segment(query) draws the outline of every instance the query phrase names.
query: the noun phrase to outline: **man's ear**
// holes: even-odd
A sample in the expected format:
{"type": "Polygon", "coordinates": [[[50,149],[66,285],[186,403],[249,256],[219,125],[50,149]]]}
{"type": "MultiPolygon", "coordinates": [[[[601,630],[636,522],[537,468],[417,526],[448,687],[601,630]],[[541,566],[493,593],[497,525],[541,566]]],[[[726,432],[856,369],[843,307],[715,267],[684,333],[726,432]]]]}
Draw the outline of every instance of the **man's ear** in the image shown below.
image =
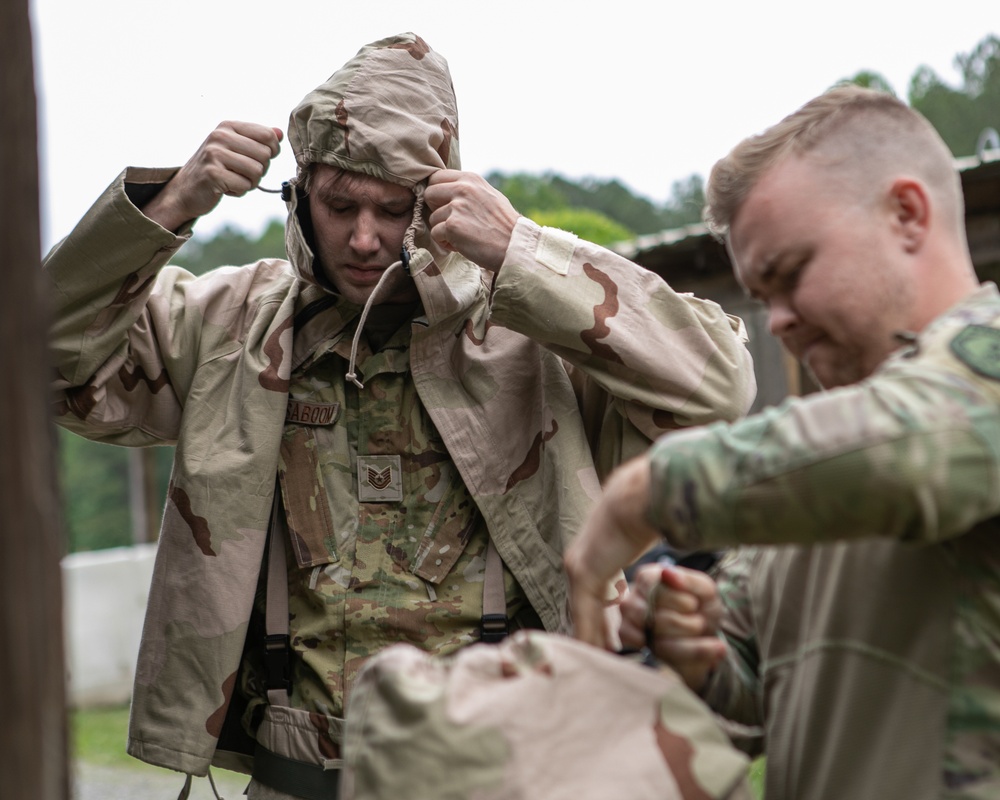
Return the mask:
{"type": "Polygon", "coordinates": [[[889,201],[892,224],[900,236],[905,250],[910,253],[915,252],[923,245],[929,233],[932,214],[931,200],[927,188],[921,181],[910,178],[896,178],[889,191],[889,201]]]}

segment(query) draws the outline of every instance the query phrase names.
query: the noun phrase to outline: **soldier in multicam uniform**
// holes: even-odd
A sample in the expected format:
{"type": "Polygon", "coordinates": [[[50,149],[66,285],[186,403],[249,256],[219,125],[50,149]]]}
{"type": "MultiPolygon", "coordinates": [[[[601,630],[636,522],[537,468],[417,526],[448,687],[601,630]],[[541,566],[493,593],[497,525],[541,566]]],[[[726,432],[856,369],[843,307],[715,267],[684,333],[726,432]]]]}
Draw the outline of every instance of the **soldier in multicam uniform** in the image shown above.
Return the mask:
{"type": "Polygon", "coordinates": [[[594,592],[611,572],[661,534],[677,547],[708,548],[745,544],[724,557],[716,588],[707,576],[672,569],[644,571],[623,610],[622,641],[636,645],[646,639],[721,714],[744,725],[739,733],[763,735],[767,800],[835,798],[997,798],[1000,794],[1000,297],[994,284],[978,284],[966,241],[961,185],[949,152],[926,120],[892,96],[845,86],[821,95],[765,133],[745,140],[714,168],[709,184],[707,216],[726,239],[740,281],[769,309],[771,329],[829,391],[791,401],[744,420],[664,437],[647,454],[620,467],[566,558],[580,636],[595,642],[602,622],[593,615],[594,592]]]}
{"type": "MultiPolygon", "coordinates": [[[[45,258],[56,309],[51,348],[58,368],[59,424],[92,439],[130,446],[177,443],[133,695],[128,751],[143,761],[202,776],[212,763],[253,773],[251,797],[335,796],[344,700],[366,657],[393,642],[411,642],[432,653],[447,654],[480,638],[490,541],[502,559],[502,599],[512,626],[568,631],[563,548],[581,524],[610,468],[666,431],[745,414],[755,387],[742,324],[713,303],[673,292],[662,279],[601,248],[526,220],[482,179],[459,172],[458,119],[448,64],[418,36],[403,34],[368,45],[292,111],[288,136],[300,170],[288,187],[287,260],[270,259],[197,277],[166,263],[224,194],[240,195],[258,185],[283,136],[281,130],[248,123],[222,123],[181,170],[129,168],[119,176],[70,235],[45,258]],[[275,576],[287,575],[291,680],[266,660],[258,620],[276,607],[264,589],[269,521],[275,508],[275,576]]],[[[266,652],[281,655],[283,635],[266,652]]]]}

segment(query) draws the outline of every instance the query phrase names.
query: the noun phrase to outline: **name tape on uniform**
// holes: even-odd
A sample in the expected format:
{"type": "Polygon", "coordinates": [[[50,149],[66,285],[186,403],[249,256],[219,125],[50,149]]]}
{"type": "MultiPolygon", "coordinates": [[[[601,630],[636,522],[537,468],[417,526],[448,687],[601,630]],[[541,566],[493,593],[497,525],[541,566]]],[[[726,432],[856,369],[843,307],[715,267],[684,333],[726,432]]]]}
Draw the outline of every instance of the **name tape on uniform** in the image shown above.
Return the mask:
{"type": "Polygon", "coordinates": [[[311,403],[290,398],[286,411],[286,422],[307,425],[325,426],[333,424],[339,416],[340,408],[340,403],[311,403]]]}

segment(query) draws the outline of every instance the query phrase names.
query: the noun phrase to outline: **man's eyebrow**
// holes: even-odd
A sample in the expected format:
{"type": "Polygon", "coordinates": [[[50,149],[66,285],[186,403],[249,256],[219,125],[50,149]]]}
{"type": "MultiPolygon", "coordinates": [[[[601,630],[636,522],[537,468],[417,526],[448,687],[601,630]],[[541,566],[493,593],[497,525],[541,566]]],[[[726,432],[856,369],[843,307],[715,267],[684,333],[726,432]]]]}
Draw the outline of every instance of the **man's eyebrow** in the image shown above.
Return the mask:
{"type": "Polygon", "coordinates": [[[761,292],[744,285],[745,293],[753,299],[764,302],[761,291],[765,292],[768,288],[780,280],[779,271],[790,260],[797,260],[802,252],[798,250],[780,250],[761,258],[762,266],[752,282],[760,288],[761,292]]]}
{"type": "Polygon", "coordinates": [[[344,194],[340,192],[328,182],[315,188],[316,190],[317,199],[325,203],[332,204],[339,203],[346,203],[351,200],[344,194]]]}
{"type": "Polygon", "coordinates": [[[763,285],[771,283],[774,279],[778,264],[778,258],[770,257],[764,261],[764,265],[757,277],[758,278],[757,282],[763,285]]]}
{"type": "MultiPolygon", "coordinates": [[[[765,260],[764,266],[760,273],[754,277],[753,283],[764,288],[773,281],[775,272],[777,268],[776,258],[769,258],[765,260]]],[[[745,295],[757,301],[762,301],[762,297],[758,291],[750,287],[746,281],[742,280],[742,287],[745,295]]]]}
{"type": "MultiPolygon", "coordinates": [[[[355,205],[358,201],[358,197],[353,194],[339,190],[335,187],[328,184],[316,188],[317,200],[329,205],[355,205]]],[[[415,201],[415,196],[411,195],[407,197],[392,198],[381,201],[374,201],[379,207],[393,211],[404,211],[412,207],[415,201]]]]}
{"type": "Polygon", "coordinates": [[[411,208],[415,202],[415,196],[406,197],[393,198],[382,202],[377,202],[375,203],[383,208],[405,210],[411,208]]]}
{"type": "Polygon", "coordinates": [[[777,273],[785,266],[791,263],[793,265],[803,259],[808,252],[808,248],[804,247],[780,250],[763,258],[761,268],[757,276],[757,282],[765,287],[778,279],[777,273]]]}

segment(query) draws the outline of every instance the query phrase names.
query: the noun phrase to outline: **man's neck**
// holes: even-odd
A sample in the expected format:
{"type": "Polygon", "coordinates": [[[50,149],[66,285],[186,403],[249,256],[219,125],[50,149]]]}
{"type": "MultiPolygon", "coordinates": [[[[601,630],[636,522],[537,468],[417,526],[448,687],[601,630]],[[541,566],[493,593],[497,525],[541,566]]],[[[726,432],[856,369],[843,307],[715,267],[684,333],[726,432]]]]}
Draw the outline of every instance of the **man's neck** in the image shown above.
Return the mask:
{"type": "Polygon", "coordinates": [[[373,351],[380,350],[399,328],[413,317],[420,305],[417,301],[407,303],[384,303],[372,307],[365,322],[364,332],[373,351]]]}

